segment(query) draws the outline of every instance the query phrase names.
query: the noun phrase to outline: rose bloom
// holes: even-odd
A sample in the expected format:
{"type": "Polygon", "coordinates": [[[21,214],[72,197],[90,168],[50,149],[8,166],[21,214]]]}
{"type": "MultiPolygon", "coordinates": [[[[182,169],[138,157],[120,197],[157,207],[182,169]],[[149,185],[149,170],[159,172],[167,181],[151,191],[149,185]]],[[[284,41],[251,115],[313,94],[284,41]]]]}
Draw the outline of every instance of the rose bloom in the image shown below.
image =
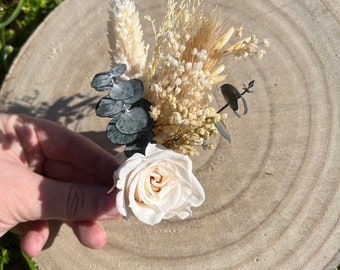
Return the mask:
{"type": "Polygon", "coordinates": [[[116,187],[120,190],[117,195],[116,200],[116,204],[119,211],[123,217],[127,217],[133,214],[140,220],[145,223],[151,225],[158,223],[163,219],[168,219],[177,216],[184,219],[191,215],[191,207],[198,207],[203,203],[205,196],[203,189],[192,171],[192,162],[189,157],[175,152],[171,150],[167,150],[162,146],[154,144],[148,144],[144,155],[137,153],[125,161],[115,173],[114,178],[117,183],[116,187]]]}

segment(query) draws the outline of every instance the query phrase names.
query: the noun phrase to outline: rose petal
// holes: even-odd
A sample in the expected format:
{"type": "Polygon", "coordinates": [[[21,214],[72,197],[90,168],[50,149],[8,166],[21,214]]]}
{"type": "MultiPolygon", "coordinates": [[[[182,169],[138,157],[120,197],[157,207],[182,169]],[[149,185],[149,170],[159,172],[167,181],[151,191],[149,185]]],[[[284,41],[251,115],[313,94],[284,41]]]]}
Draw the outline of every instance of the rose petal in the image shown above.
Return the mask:
{"type": "Polygon", "coordinates": [[[127,209],[126,207],[124,195],[124,191],[121,191],[117,193],[116,198],[116,205],[117,209],[119,212],[123,217],[127,217],[128,215],[126,209],[127,209]]]}

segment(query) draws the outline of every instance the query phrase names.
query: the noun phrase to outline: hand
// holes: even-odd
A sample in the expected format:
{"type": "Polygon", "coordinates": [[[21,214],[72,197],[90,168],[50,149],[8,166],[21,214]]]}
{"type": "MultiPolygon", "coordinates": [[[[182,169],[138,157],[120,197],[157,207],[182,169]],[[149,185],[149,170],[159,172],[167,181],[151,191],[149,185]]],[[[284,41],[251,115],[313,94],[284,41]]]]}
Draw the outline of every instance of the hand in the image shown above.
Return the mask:
{"type": "Polygon", "coordinates": [[[14,227],[23,232],[21,243],[21,249],[30,256],[35,256],[40,252],[47,240],[49,233],[47,220],[61,220],[65,222],[71,227],[81,243],[92,248],[100,248],[105,244],[106,234],[95,221],[99,220],[107,220],[120,216],[115,206],[115,192],[106,194],[113,183],[112,176],[118,165],[113,156],[106,152],[86,138],[68,130],[60,125],[49,121],[22,115],[12,115],[0,114],[0,237],[14,227]]]}

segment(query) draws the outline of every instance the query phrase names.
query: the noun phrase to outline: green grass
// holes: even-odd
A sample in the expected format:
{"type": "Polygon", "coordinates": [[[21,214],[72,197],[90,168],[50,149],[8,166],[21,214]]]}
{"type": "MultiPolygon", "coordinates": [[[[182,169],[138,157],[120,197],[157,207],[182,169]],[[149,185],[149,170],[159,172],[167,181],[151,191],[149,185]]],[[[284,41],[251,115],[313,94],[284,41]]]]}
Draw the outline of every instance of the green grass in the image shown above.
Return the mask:
{"type": "Polygon", "coordinates": [[[11,64],[21,47],[36,28],[46,16],[50,12],[59,4],[64,0],[0,0],[0,87],[11,64]]]}
{"type": "Polygon", "coordinates": [[[8,269],[13,270],[17,269],[24,270],[33,270],[37,269],[35,264],[33,260],[28,256],[20,250],[20,241],[18,237],[11,233],[7,233],[2,237],[0,239],[0,270],[4,270],[8,269]]]}

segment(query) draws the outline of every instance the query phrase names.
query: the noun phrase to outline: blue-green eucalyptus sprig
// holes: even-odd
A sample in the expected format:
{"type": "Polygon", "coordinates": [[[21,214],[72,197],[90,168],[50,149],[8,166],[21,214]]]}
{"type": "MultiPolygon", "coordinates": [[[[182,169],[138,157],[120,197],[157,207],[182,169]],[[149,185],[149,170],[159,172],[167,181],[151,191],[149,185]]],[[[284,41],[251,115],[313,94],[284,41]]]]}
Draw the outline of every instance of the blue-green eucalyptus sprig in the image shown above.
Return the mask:
{"type": "MultiPolygon", "coordinates": [[[[240,118],[240,114],[237,111],[239,106],[238,105],[238,99],[242,98],[241,99],[243,104],[244,110],[243,115],[247,114],[248,110],[247,104],[245,98],[242,96],[246,93],[251,93],[254,92],[249,90],[249,89],[253,87],[255,82],[255,80],[251,80],[253,81],[250,81],[247,87],[244,83],[242,89],[244,90],[241,94],[233,85],[229,84],[225,84],[221,86],[221,91],[224,98],[227,103],[221,108],[216,112],[219,113],[223,111],[226,107],[230,106],[230,107],[238,118],[240,118]]],[[[216,122],[215,125],[216,128],[219,132],[222,137],[226,139],[229,143],[231,142],[231,138],[229,134],[225,131],[221,123],[222,122],[216,122]]],[[[203,147],[204,149],[204,144],[203,147]]]]}
{"type": "Polygon", "coordinates": [[[114,67],[109,71],[96,74],[90,85],[98,91],[110,90],[109,94],[103,97],[98,103],[95,110],[97,115],[101,117],[107,117],[112,118],[106,129],[107,138],[114,144],[121,145],[126,145],[125,149],[125,153],[128,157],[137,152],[144,154],[146,146],[149,142],[153,142],[153,135],[152,130],[154,123],[149,114],[151,104],[146,100],[142,99],[144,89],[142,81],[137,79],[133,79],[125,81],[117,79],[126,71],[126,64],[121,64],[114,67]]]}

